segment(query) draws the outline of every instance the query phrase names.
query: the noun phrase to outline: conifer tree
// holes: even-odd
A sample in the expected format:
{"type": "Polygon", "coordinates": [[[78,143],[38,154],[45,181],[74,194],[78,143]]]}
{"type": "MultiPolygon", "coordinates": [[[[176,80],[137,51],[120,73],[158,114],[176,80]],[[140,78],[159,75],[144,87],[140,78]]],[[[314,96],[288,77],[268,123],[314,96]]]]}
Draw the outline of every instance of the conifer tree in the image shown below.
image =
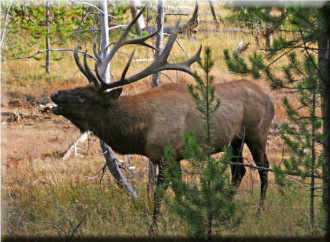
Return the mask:
{"type": "Polygon", "coordinates": [[[180,164],[173,158],[173,151],[171,147],[167,147],[165,151],[165,158],[168,166],[165,172],[166,181],[175,192],[175,196],[172,200],[169,198],[169,205],[180,218],[187,223],[187,233],[191,238],[202,239],[210,241],[214,233],[215,227],[228,227],[235,226],[240,220],[235,214],[236,208],[236,204],[232,199],[232,190],[229,178],[228,170],[230,163],[230,159],[232,155],[230,147],[226,148],[222,157],[220,160],[210,156],[213,150],[213,123],[212,118],[213,114],[218,108],[220,104],[220,100],[214,97],[213,77],[209,74],[214,63],[211,57],[211,48],[205,48],[205,56],[203,61],[198,61],[205,74],[205,81],[195,73],[196,85],[189,85],[189,91],[193,98],[196,104],[196,108],[200,113],[204,121],[204,140],[199,144],[193,131],[184,136],[182,155],[189,163],[189,168],[183,171],[185,176],[192,177],[188,180],[198,180],[189,184],[181,179],[181,169],[180,164]]]}
{"type": "MultiPolygon", "coordinates": [[[[238,17],[242,17],[246,21],[254,22],[258,20],[263,26],[275,26],[278,32],[271,45],[264,45],[263,54],[257,51],[248,57],[248,61],[237,55],[230,56],[228,50],[224,51],[226,63],[230,71],[242,74],[251,74],[255,79],[264,76],[269,80],[272,88],[277,89],[285,89],[292,93],[296,93],[299,97],[299,103],[291,103],[287,97],[283,101],[289,122],[282,125],[281,136],[291,151],[290,158],[284,159],[283,166],[274,166],[278,182],[282,184],[285,174],[299,173],[303,179],[307,176],[311,177],[310,188],[310,214],[311,222],[314,223],[314,217],[315,177],[322,172],[323,182],[322,191],[323,202],[329,215],[329,181],[330,153],[329,149],[330,135],[330,82],[329,63],[330,21],[329,13],[330,7],[328,2],[323,8],[313,7],[304,7],[298,6],[241,8],[238,12],[238,17]],[[277,65],[278,59],[287,58],[288,64],[283,66],[277,65]],[[276,13],[270,16],[269,12],[276,13]],[[321,144],[322,148],[318,149],[321,144]]],[[[330,217],[328,214],[327,223],[327,233],[330,240],[330,217]]]]}
{"type": "MultiPolygon", "coordinates": [[[[7,39],[9,44],[3,49],[4,55],[8,58],[13,58],[30,53],[37,46],[41,49],[45,49],[46,59],[45,65],[41,66],[46,68],[46,73],[50,73],[50,56],[54,61],[59,61],[62,59],[62,55],[58,52],[50,52],[51,46],[55,49],[64,44],[69,37],[74,37],[78,35],[90,41],[93,39],[93,31],[91,31],[91,26],[95,25],[95,17],[91,7],[87,7],[81,4],[77,4],[73,6],[64,2],[59,2],[55,4],[47,0],[48,1],[32,3],[24,2],[14,2],[11,8],[7,39]],[[17,37],[21,35],[15,35],[20,32],[23,32],[21,36],[25,38],[22,46],[22,40],[17,37]],[[41,39],[45,39],[45,41],[40,41],[41,39]]],[[[42,58],[34,56],[34,59],[41,60],[42,58]]]]}

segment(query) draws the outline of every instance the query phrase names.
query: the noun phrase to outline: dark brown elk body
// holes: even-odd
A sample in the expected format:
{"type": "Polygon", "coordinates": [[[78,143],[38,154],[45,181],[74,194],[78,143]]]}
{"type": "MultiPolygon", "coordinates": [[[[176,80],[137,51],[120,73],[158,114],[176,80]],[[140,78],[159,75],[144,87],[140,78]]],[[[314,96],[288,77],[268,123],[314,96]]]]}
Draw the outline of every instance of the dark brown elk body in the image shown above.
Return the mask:
{"type": "MultiPolygon", "coordinates": [[[[78,54],[78,48],[74,48],[74,58],[80,70],[93,85],[85,87],[53,92],[51,98],[58,106],[52,109],[55,114],[63,116],[68,119],[82,131],[90,130],[103,141],[112,147],[114,151],[123,154],[138,154],[146,156],[153,162],[159,164],[162,160],[165,147],[171,144],[174,149],[175,156],[178,161],[182,158],[180,154],[184,135],[193,130],[200,141],[203,137],[203,120],[200,113],[196,110],[194,101],[189,92],[186,84],[172,84],[164,85],[141,94],[130,96],[121,96],[122,86],[142,79],[154,73],[164,70],[179,70],[194,75],[189,66],[200,58],[201,46],[194,56],[183,62],[170,64],[167,60],[177,36],[179,29],[179,22],[172,30],[165,47],[159,57],[147,68],[130,77],[125,77],[135,52],[133,51],[119,81],[106,83],[103,79],[109,63],[118,49],[126,44],[138,44],[152,48],[146,41],[160,31],[160,27],[155,33],[136,39],[127,39],[130,30],[145,8],[145,6],[129,25],[107,55],[101,57],[96,50],[96,45],[94,41],[94,54],[97,61],[95,67],[95,74],[91,71],[87,63],[87,53],[84,54],[84,65],[81,64],[78,54]]],[[[245,168],[236,164],[243,163],[242,153],[243,143],[247,144],[257,165],[267,167],[269,163],[265,152],[268,130],[274,114],[274,108],[271,99],[256,85],[244,79],[215,85],[215,97],[221,100],[221,105],[214,115],[214,147],[215,153],[221,151],[223,147],[231,144],[234,152],[231,169],[233,185],[239,185],[245,173],[245,168]]],[[[160,206],[160,199],[156,191],[154,214],[150,232],[154,233],[157,226],[157,218],[160,206]]],[[[267,185],[267,171],[259,170],[261,182],[261,204],[265,197],[267,185]]],[[[164,163],[160,164],[157,185],[164,185],[162,168],[164,163]]]]}
{"type": "MultiPolygon", "coordinates": [[[[162,159],[165,147],[171,144],[174,148],[176,157],[180,161],[180,152],[184,135],[193,129],[200,140],[202,136],[203,120],[200,113],[196,110],[194,102],[185,84],[168,84],[137,95],[120,97],[122,88],[114,89],[110,92],[96,93],[92,87],[79,88],[54,92],[51,97],[58,106],[52,111],[56,114],[62,115],[73,122],[81,131],[90,130],[109,145],[117,152],[121,154],[138,154],[146,156],[154,163],[159,163],[162,159]]],[[[245,80],[239,80],[230,82],[215,84],[215,96],[220,99],[221,105],[214,115],[214,135],[215,139],[214,146],[216,152],[220,152],[224,146],[232,144],[235,153],[241,149],[242,139],[247,144],[257,165],[268,166],[265,151],[268,131],[274,114],[274,107],[270,97],[255,84],[245,80]]],[[[240,171],[239,183],[244,174],[245,168],[236,166],[240,171]]]]}

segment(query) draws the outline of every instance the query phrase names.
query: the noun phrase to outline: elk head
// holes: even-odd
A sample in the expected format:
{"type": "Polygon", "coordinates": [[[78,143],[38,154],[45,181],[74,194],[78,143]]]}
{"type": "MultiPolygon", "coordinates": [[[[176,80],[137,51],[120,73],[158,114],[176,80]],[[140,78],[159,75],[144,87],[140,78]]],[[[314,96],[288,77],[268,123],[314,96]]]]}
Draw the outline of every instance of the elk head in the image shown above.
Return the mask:
{"type": "Polygon", "coordinates": [[[87,52],[84,53],[84,66],[80,61],[78,54],[78,48],[74,48],[74,57],[77,65],[81,72],[86,76],[90,83],[87,87],[83,87],[53,92],[51,95],[51,100],[59,106],[52,108],[54,114],[63,116],[71,121],[82,131],[89,129],[88,120],[91,114],[91,110],[98,109],[115,105],[122,92],[122,86],[135,82],[154,73],[164,70],[178,70],[193,74],[189,66],[200,58],[201,46],[194,56],[186,61],[179,63],[169,63],[167,60],[177,36],[179,28],[179,21],[171,32],[167,43],[161,55],[149,66],[145,69],[130,77],[125,77],[131,63],[134,54],[133,50],[119,81],[107,83],[102,79],[112,58],[119,48],[128,44],[137,44],[156,49],[144,41],[159,33],[161,27],[156,31],[148,36],[134,39],[127,39],[128,34],[134,24],[145,9],[145,6],[128,26],[124,32],[115,44],[108,55],[101,57],[96,50],[96,41],[94,41],[93,49],[96,61],[95,66],[95,75],[89,67],[87,63],[87,52]]]}

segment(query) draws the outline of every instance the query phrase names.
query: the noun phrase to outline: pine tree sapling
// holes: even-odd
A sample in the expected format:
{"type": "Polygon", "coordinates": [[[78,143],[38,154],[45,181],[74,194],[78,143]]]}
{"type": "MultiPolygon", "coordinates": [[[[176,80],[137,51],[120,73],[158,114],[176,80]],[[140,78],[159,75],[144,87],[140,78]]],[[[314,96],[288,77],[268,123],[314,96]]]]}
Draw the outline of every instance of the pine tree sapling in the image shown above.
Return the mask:
{"type": "MultiPolygon", "coordinates": [[[[328,39],[324,27],[329,26],[328,15],[323,13],[324,9],[315,7],[306,8],[297,6],[283,6],[285,7],[261,8],[248,8],[237,10],[240,17],[246,21],[252,21],[258,19],[264,25],[277,26],[279,31],[272,43],[264,46],[263,54],[256,52],[248,58],[249,64],[242,58],[238,56],[229,56],[228,49],[224,51],[225,59],[227,66],[230,71],[242,74],[250,73],[255,79],[264,75],[269,81],[272,88],[277,89],[282,88],[294,94],[299,101],[293,103],[287,96],[283,100],[283,104],[286,110],[286,114],[289,122],[282,125],[280,134],[285,144],[290,150],[290,157],[285,157],[280,165],[274,166],[277,183],[283,185],[290,183],[285,179],[287,174],[299,174],[303,182],[307,182],[306,177],[312,177],[309,181],[310,193],[310,221],[314,225],[314,200],[318,191],[315,185],[315,177],[321,175],[325,177],[329,176],[324,162],[330,154],[325,148],[328,141],[323,134],[328,132],[329,126],[325,125],[327,112],[321,111],[325,109],[326,93],[329,93],[329,85],[324,85],[329,82],[329,75],[324,75],[326,68],[320,61],[329,62],[324,53],[329,52],[329,46],[322,46],[322,41],[328,39]],[[285,58],[288,63],[280,66],[277,61],[285,58]],[[276,11],[274,15],[270,16],[270,11],[276,11]]],[[[322,187],[324,198],[327,185],[325,181],[322,187]]]]}
{"type": "MultiPolygon", "coordinates": [[[[63,2],[53,2],[48,0],[41,2],[33,2],[15,1],[12,6],[10,13],[11,17],[9,22],[7,38],[11,43],[6,45],[6,51],[4,51],[6,58],[16,58],[23,55],[27,55],[37,47],[42,50],[39,54],[44,53],[46,59],[45,64],[41,66],[46,68],[46,73],[50,73],[51,59],[59,62],[63,57],[58,48],[65,43],[69,38],[73,39],[77,37],[84,39],[90,42],[94,39],[95,33],[98,29],[94,27],[96,14],[91,7],[86,7],[82,4],[74,4],[63,2]],[[24,41],[19,38],[19,35],[14,35],[19,31],[23,33],[24,41]],[[39,40],[45,39],[44,42],[39,40]]],[[[34,55],[33,58],[38,61],[44,58],[34,55]]]]}
{"type": "MultiPolygon", "coordinates": [[[[172,147],[167,147],[165,151],[165,158],[167,166],[165,173],[166,181],[175,192],[174,199],[167,197],[169,206],[181,219],[187,223],[187,235],[193,238],[211,240],[215,230],[215,228],[219,228],[235,226],[241,220],[235,214],[236,208],[236,204],[232,199],[232,190],[230,182],[228,170],[232,153],[230,147],[225,148],[224,153],[221,159],[217,159],[211,156],[213,140],[212,118],[213,114],[218,108],[220,104],[220,100],[214,98],[214,87],[212,86],[213,78],[210,74],[211,69],[214,63],[211,57],[211,48],[205,48],[205,56],[203,61],[198,61],[205,74],[205,82],[195,72],[196,86],[189,85],[189,90],[196,104],[196,108],[200,113],[204,121],[204,140],[200,144],[197,140],[194,132],[190,132],[184,136],[183,147],[181,154],[189,163],[189,168],[183,171],[183,175],[198,179],[197,181],[188,183],[182,180],[180,163],[174,159],[172,147]]],[[[197,179],[191,179],[192,181],[197,179]]]]}

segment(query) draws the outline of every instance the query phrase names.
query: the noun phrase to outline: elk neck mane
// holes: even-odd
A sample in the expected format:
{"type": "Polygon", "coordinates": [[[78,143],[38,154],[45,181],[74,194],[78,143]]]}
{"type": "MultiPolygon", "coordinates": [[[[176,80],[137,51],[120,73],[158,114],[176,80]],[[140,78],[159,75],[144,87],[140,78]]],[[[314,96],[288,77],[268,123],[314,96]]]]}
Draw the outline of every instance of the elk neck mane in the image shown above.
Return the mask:
{"type": "Polygon", "coordinates": [[[90,113],[89,129],[97,136],[103,140],[117,152],[121,154],[139,154],[144,155],[146,140],[148,132],[148,128],[150,125],[152,115],[149,115],[152,111],[145,102],[140,102],[136,99],[141,99],[141,94],[139,95],[127,96],[122,96],[117,100],[111,100],[108,105],[102,105],[95,107],[93,107],[90,113]]]}

